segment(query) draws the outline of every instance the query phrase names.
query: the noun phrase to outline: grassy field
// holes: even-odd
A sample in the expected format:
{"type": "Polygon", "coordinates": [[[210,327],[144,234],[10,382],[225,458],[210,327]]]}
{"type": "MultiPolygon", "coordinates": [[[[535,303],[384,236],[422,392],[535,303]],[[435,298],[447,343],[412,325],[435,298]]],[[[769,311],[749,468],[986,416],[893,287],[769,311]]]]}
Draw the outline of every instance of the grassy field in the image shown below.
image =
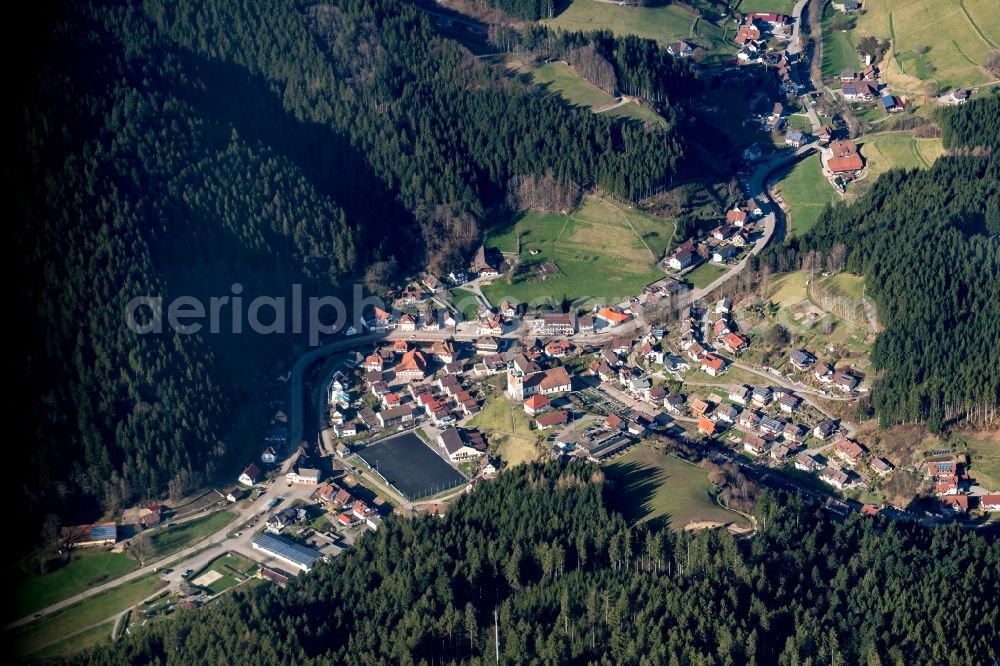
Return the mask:
{"type": "Polygon", "coordinates": [[[60,657],[67,657],[82,652],[95,646],[104,641],[109,641],[114,622],[107,622],[84,631],[80,633],[52,644],[30,655],[32,660],[43,661],[53,660],[60,657]]]}
{"type": "Polygon", "coordinates": [[[490,399],[479,413],[469,421],[469,425],[486,433],[489,443],[496,446],[497,451],[506,464],[515,465],[539,459],[540,451],[538,445],[539,438],[538,431],[531,431],[529,418],[521,406],[508,400],[501,394],[490,399]]]}
{"type": "Polygon", "coordinates": [[[561,62],[551,62],[529,70],[534,82],[563,97],[568,101],[579,106],[594,108],[609,105],[615,103],[616,98],[578,75],[573,69],[561,62]]]}
{"type": "Polygon", "coordinates": [[[826,206],[840,200],[839,195],[823,176],[819,155],[813,155],[799,162],[776,186],[787,208],[788,236],[804,233],[813,227],[826,206]]]}
{"type": "Polygon", "coordinates": [[[1000,48],[1000,14],[994,0],[866,0],[864,13],[858,20],[858,33],[891,39],[892,51],[883,75],[889,83],[901,89],[926,90],[926,82],[935,82],[943,89],[981,84],[991,79],[982,68],[989,54],[1000,48]]]}
{"type": "Polygon", "coordinates": [[[115,614],[152,595],[161,584],[159,576],[155,574],[150,574],[103,592],[29,624],[7,632],[6,642],[13,647],[14,656],[21,658],[33,654],[76,632],[86,630],[90,627],[109,618],[115,614]]]}
{"type": "Polygon", "coordinates": [[[827,277],[819,278],[819,283],[824,290],[832,295],[841,296],[858,300],[864,297],[864,278],[844,272],[832,275],[827,277]]]}
{"type": "Polygon", "coordinates": [[[218,594],[234,586],[247,576],[251,575],[257,569],[257,564],[241,556],[229,553],[214,560],[206,567],[190,577],[192,581],[210,571],[218,572],[222,577],[205,587],[210,594],[218,594]]]}
{"type": "Polygon", "coordinates": [[[703,288],[725,273],[727,269],[718,265],[706,261],[690,272],[684,275],[684,279],[689,282],[696,288],[703,288]]]}
{"type": "Polygon", "coordinates": [[[690,522],[711,521],[725,524],[734,523],[746,527],[747,521],[739,515],[720,506],[715,500],[713,487],[705,471],[673,456],[655,452],[645,443],[633,449],[606,466],[607,477],[614,485],[612,504],[632,522],[660,521],[674,529],[681,529],[690,522]]]}
{"type": "MultiPolygon", "coordinates": [[[[817,278],[823,287],[813,290],[814,302],[807,290],[808,272],[797,271],[782,276],[772,282],[767,298],[778,306],[778,311],[766,321],[762,331],[776,322],[786,327],[795,337],[795,345],[807,347],[819,352],[832,345],[841,349],[843,358],[863,371],[870,365],[869,356],[872,342],[871,331],[859,299],[863,286],[863,278],[847,275],[837,275],[826,278],[817,278]],[[822,306],[824,292],[831,296],[848,297],[845,299],[836,299],[828,304],[835,312],[831,313],[822,306]],[[803,315],[808,308],[823,314],[815,320],[803,315]],[[828,332],[824,332],[824,323],[828,319],[831,325],[828,332]]],[[[775,361],[771,364],[780,368],[784,363],[775,361]]]]}
{"type": "Polygon", "coordinates": [[[509,66],[516,71],[529,74],[533,82],[562,97],[572,104],[596,111],[603,109],[601,113],[615,117],[634,119],[643,123],[664,125],[665,121],[652,110],[631,101],[613,108],[607,108],[617,103],[617,98],[592,84],[563,62],[553,62],[534,67],[513,60],[509,66]]]}
{"type": "Polygon", "coordinates": [[[977,483],[995,492],[1000,492],[1000,432],[983,432],[973,435],[962,435],[957,438],[968,444],[972,458],[972,463],[970,469],[970,476],[975,479],[977,483]]]}
{"type": "Polygon", "coordinates": [[[552,28],[559,28],[569,31],[590,31],[606,29],[619,36],[631,34],[668,43],[680,39],[687,39],[705,47],[710,51],[727,49],[734,53],[736,48],[730,48],[725,39],[725,31],[720,27],[705,20],[688,10],[676,5],[653,7],[627,7],[587,0],[572,0],[568,7],[556,17],[542,22],[552,28]]]}
{"type": "Polygon", "coordinates": [[[665,122],[663,118],[650,108],[638,104],[634,102],[630,102],[601,112],[601,114],[616,117],[633,119],[645,124],[665,126],[665,122]]]}
{"type": "Polygon", "coordinates": [[[466,289],[460,288],[456,288],[449,291],[453,305],[461,311],[464,317],[468,320],[474,320],[477,315],[479,305],[479,301],[474,293],[466,289]]]}
{"type": "Polygon", "coordinates": [[[942,139],[917,139],[908,134],[888,134],[865,141],[861,148],[861,152],[865,159],[869,180],[873,181],[881,174],[893,168],[929,168],[944,152],[942,139]]]}
{"type": "Polygon", "coordinates": [[[237,517],[237,513],[230,511],[219,511],[183,524],[169,527],[154,534],[150,539],[157,555],[162,556],[170,554],[189,546],[223,528],[237,517]]]}
{"type": "Polygon", "coordinates": [[[71,562],[48,574],[26,576],[18,575],[15,587],[15,598],[13,606],[9,608],[8,616],[12,619],[26,616],[40,609],[79,593],[91,587],[119,577],[133,570],[139,566],[137,561],[125,554],[100,551],[72,550],[71,562]]]}
{"type": "Polygon", "coordinates": [[[617,298],[641,292],[643,286],[663,276],[654,264],[672,244],[675,226],[672,222],[640,213],[606,199],[588,196],[580,207],[568,215],[528,212],[506,229],[489,237],[486,244],[511,253],[517,249],[517,237],[521,237],[521,258],[524,263],[555,262],[563,275],[532,281],[520,275],[509,284],[506,279],[498,279],[491,285],[483,287],[483,292],[493,304],[508,296],[524,303],[539,299],[617,298]],[[539,251],[536,255],[529,254],[533,250],[539,251]]]}
{"type": "Polygon", "coordinates": [[[861,64],[860,57],[855,47],[855,30],[834,30],[831,24],[831,18],[841,13],[828,4],[825,9],[822,24],[823,53],[821,66],[822,76],[826,79],[838,77],[843,69],[857,69],[861,64]]]}
{"type": "Polygon", "coordinates": [[[743,0],[737,4],[735,8],[739,13],[744,14],[751,12],[773,12],[791,16],[795,4],[795,0],[743,0]]]}
{"type": "Polygon", "coordinates": [[[812,126],[808,117],[803,114],[794,114],[787,117],[786,121],[789,129],[793,129],[809,133],[812,131],[812,126]]]}

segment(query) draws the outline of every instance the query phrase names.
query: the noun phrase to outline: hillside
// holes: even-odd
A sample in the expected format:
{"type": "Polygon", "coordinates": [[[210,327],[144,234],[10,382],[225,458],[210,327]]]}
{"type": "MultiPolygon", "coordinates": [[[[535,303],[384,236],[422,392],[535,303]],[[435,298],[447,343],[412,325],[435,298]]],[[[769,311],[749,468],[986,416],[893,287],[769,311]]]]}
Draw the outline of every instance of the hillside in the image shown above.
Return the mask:
{"type": "Polygon", "coordinates": [[[136,663],[488,663],[498,648],[501,663],[802,663],[811,659],[827,663],[990,663],[1000,652],[995,631],[1000,547],[956,526],[933,529],[853,515],[845,519],[792,497],[764,496],[756,510],[761,532],[742,542],[723,530],[680,532],[650,530],[645,522],[632,527],[603,505],[616,491],[593,466],[519,465],[450,507],[445,518],[393,519],[312,574],[297,578],[286,590],[268,586],[237,593],[195,613],[176,612],[170,622],[149,625],[80,661],[93,664],[136,663]]]}
{"type": "Polygon", "coordinates": [[[335,293],[364,274],[391,281],[394,267],[413,270],[461,264],[505,199],[510,183],[546,175],[565,192],[600,188],[626,201],[659,187],[673,176],[685,149],[673,122],[651,129],[577,109],[476,60],[467,50],[438,36],[427,16],[399,0],[342,0],[315,6],[289,3],[133,2],[110,0],[37,11],[34,68],[21,72],[16,155],[18,281],[27,286],[18,303],[28,332],[15,376],[25,388],[14,407],[30,417],[17,427],[27,473],[13,512],[33,536],[47,514],[50,538],[58,524],[94,519],[136,500],[181,495],[221,475],[256,453],[268,415],[261,383],[287,366],[290,351],[308,340],[240,334],[226,324],[218,335],[134,334],[124,323],[125,306],[135,297],[242,297],[244,306],[257,296],[288,296],[293,284],[303,284],[304,295],[335,293]]]}
{"type": "Polygon", "coordinates": [[[873,347],[872,362],[878,375],[869,400],[862,403],[862,413],[869,405],[884,426],[917,420],[927,421],[932,430],[939,430],[950,420],[964,417],[972,424],[994,424],[1000,389],[1000,376],[993,370],[1000,362],[1000,353],[995,345],[1000,319],[1000,195],[1000,153],[996,153],[996,97],[973,102],[944,114],[944,145],[960,149],[960,155],[938,158],[929,169],[886,171],[855,203],[826,210],[811,231],[794,237],[785,245],[769,249],[765,259],[772,269],[786,270],[801,267],[813,257],[828,258],[839,244],[846,252],[846,262],[837,268],[864,276],[868,296],[875,299],[878,319],[885,327],[873,347]]]}

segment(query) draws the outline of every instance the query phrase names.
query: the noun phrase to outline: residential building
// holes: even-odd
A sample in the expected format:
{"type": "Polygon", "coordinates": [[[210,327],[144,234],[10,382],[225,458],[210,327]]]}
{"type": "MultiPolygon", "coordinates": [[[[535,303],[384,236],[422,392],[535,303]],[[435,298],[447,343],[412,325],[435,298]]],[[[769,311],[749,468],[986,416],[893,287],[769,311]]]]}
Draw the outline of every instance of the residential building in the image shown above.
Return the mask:
{"type": "Polygon", "coordinates": [[[820,475],[820,480],[839,489],[843,489],[849,486],[851,482],[848,473],[840,469],[832,467],[827,467],[820,475]]]}
{"type": "Polygon", "coordinates": [[[876,457],[871,461],[870,466],[872,470],[876,472],[880,476],[885,476],[892,472],[894,468],[890,462],[884,458],[880,457],[876,457]]]}
{"type": "Polygon", "coordinates": [[[596,313],[596,318],[606,322],[607,325],[611,327],[620,325],[628,321],[632,318],[630,314],[627,314],[616,308],[608,306],[603,308],[596,313]]]}
{"type": "Polygon", "coordinates": [[[535,420],[536,429],[545,430],[552,427],[565,424],[568,420],[570,414],[565,410],[560,409],[538,416],[535,420]]]}
{"type": "Polygon", "coordinates": [[[770,443],[766,440],[755,434],[748,434],[744,440],[743,449],[755,456],[764,454],[770,446],[770,443]]]}
{"type": "Polygon", "coordinates": [[[573,313],[561,314],[563,313],[543,314],[541,327],[543,335],[573,335],[576,331],[576,315],[573,313]]]}
{"type": "Polygon", "coordinates": [[[701,360],[701,367],[704,372],[714,377],[723,374],[726,370],[726,362],[720,357],[716,356],[713,354],[706,354],[701,360]]]}
{"type": "Polygon", "coordinates": [[[318,469],[306,468],[299,468],[286,474],[286,481],[289,485],[293,484],[310,485],[318,485],[321,473],[318,469]]]}
{"type": "Polygon", "coordinates": [[[409,405],[401,405],[401,406],[385,409],[377,413],[376,417],[379,425],[382,429],[412,422],[414,418],[413,413],[413,408],[409,405]]]}
{"type": "Polygon", "coordinates": [[[535,416],[547,410],[550,406],[550,401],[544,396],[540,394],[535,394],[526,399],[523,404],[524,411],[531,416],[535,416]]]}
{"type": "Polygon", "coordinates": [[[793,366],[799,371],[803,371],[814,364],[816,360],[815,356],[803,349],[794,349],[790,355],[790,360],[793,366]]]}
{"type": "Polygon", "coordinates": [[[410,350],[405,353],[395,369],[395,373],[397,378],[408,381],[418,381],[424,379],[427,368],[427,362],[426,358],[422,352],[418,350],[410,350]]]}
{"type": "Polygon", "coordinates": [[[251,463],[242,472],[238,478],[239,482],[244,485],[251,486],[255,485],[262,478],[262,472],[255,464],[251,463]]]}
{"type": "Polygon", "coordinates": [[[486,454],[486,445],[479,431],[462,431],[453,427],[447,427],[438,436],[438,442],[448,455],[452,462],[460,462],[480,457],[486,454]]]}
{"type": "Polygon", "coordinates": [[[261,461],[265,464],[271,464],[275,463],[277,455],[276,451],[273,447],[267,446],[269,447],[265,447],[261,454],[261,461]]]}
{"type": "Polygon", "coordinates": [[[856,441],[842,437],[834,446],[834,454],[846,461],[849,464],[853,465],[860,461],[867,449],[856,441]]]}

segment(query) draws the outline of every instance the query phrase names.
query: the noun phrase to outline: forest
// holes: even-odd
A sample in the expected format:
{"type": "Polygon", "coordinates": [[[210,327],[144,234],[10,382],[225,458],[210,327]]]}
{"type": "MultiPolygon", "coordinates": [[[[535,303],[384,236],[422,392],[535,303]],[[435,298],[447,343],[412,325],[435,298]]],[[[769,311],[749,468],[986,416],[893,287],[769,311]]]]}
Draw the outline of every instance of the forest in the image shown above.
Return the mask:
{"type": "MultiPolygon", "coordinates": [[[[953,420],[964,419],[971,425],[995,425],[1000,417],[1000,352],[1000,326],[1000,151],[971,151],[972,155],[944,157],[928,170],[894,170],[882,175],[857,202],[826,210],[813,230],[765,253],[762,261],[775,271],[825,265],[823,258],[846,254],[846,264],[834,268],[865,276],[866,293],[876,302],[878,319],[884,329],[876,339],[871,359],[877,372],[869,400],[860,401],[863,409],[877,415],[883,427],[905,422],[923,421],[936,432],[953,420]]],[[[961,140],[980,141],[970,130],[962,129],[961,140]]],[[[978,104],[971,104],[960,113],[976,116],[978,104]]]]}
{"type": "Polygon", "coordinates": [[[45,3],[32,10],[30,68],[18,69],[15,136],[16,281],[24,286],[17,300],[23,354],[17,357],[15,410],[27,416],[16,425],[26,475],[13,493],[13,515],[32,533],[114,512],[135,500],[182,496],[255,454],[264,414],[245,412],[255,402],[251,386],[280,353],[251,336],[134,335],[124,326],[124,307],[134,295],[214,297],[240,282],[247,296],[286,294],[292,283],[302,283],[307,293],[329,293],[371,271],[439,269],[462,261],[503,206],[512,184],[542,178],[569,193],[596,187],[627,201],[668,185],[678,175],[685,145],[674,121],[655,129],[582,111],[479,62],[466,49],[437,35],[427,17],[401,0],[336,0],[330,3],[95,0],[90,3],[45,3]]]}
{"type": "Polygon", "coordinates": [[[797,496],[763,494],[756,506],[757,533],[742,541],[723,529],[671,532],[630,524],[606,506],[616,498],[598,466],[550,463],[513,468],[451,505],[445,517],[391,518],[348,550],[282,589],[272,586],[237,592],[197,612],[175,613],[169,621],[145,626],[117,643],[80,658],[82,663],[209,663],[474,664],[499,663],[684,664],[992,664],[1000,654],[996,599],[1000,589],[1000,544],[955,525],[933,528],[855,514],[842,518],[797,496]]]}
{"type": "Polygon", "coordinates": [[[944,147],[951,149],[972,149],[979,147],[1000,148],[1000,95],[994,91],[987,96],[974,98],[962,106],[940,109],[937,120],[942,127],[944,147]]]}
{"type": "Polygon", "coordinates": [[[698,74],[688,61],[671,57],[656,41],[633,36],[615,37],[611,31],[576,32],[554,31],[538,24],[529,24],[519,31],[511,27],[497,26],[490,29],[489,38],[492,44],[502,50],[529,54],[539,59],[564,59],[582,76],[610,94],[626,94],[662,106],[668,114],[673,103],[684,100],[702,89],[698,74]]]}

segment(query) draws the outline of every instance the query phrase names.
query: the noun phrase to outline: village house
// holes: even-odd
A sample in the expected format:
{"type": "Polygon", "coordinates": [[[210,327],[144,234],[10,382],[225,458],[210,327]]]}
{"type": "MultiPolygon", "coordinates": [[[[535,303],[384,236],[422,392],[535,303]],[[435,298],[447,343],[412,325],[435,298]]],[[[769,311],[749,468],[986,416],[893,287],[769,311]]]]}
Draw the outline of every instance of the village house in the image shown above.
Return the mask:
{"type": "Polygon", "coordinates": [[[412,332],[416,331],[417,319],[414,315],[405,312],[399,319],[399,323],[398,325],[400,329],[405,332],[412,332]]]}
{"type": "Polygon", "coordinates": [[[576,315],[572,313],[563,314],[559,313],[547,314],[542,317],[541,327],[543,335],[573,335],[576,331],[576,315]]]}
{"type": "Polygon", "coordinates": [[[804,426],[791,422],[787,422],[781,432],[786,443],[798,445],[804,440],[808,432],[808,431],[804,426]]]}
{"type": "Polygon", "coordinates": [[[799,397],[789,393],[786,393],[778,400],[781,411],[785,413],[791,414],[797,409],[801,402],[799,397]]]}
{"type": "Polygon", "coordinates": [[[779,461],[785,460],[791,453],[791,449],[785,444],[779,444],[772,447],[770,451],[770,457],[772,460],[779,461]]]}
{"type": "Polygon", "coordinates": [[[714,377],[718,376],[724,373],[727,368],[725,360],[713,354],[706,354],[701,360],[701,369],[707,374],[714,377]]]}
{"type": "Polygon", "coordinates": [[[742,405],[745,405],[749,399],[751,392],[749,387],[745,385],[740,386],[732,389],[729,393],[728,397],[731,401],[736,402],[742,405]]]}
{"type": "Polygon", "coordinates": [[[472,270],[481,277],[495,277],[499,276],[499,272],[494,264],[492,260],[492,254],[484,245],[480,245],[474,257],[472,264],[472,270]]]}
{"type": "Polygon", "coordinates": [[[797,470],[804,471],[815,471],[823,468],[823,464],[813,456],[803,452],[796,456],[794,465],[797,470]]]}
{"type": "Polygon", "coordinates": [[[433,343],[431,349],[431,354],[435,359],[444,364],[449,364],[454,361],[456,354],[456,350],[455,345],[452,340],[438,340],[433,343]]]}
{"type": "Polygon", "coordinates": [[[553,427],[564,424],[568,422],[569,415],[567,411],[562,409],[558,409],[546,414],[541,415],[535,419],[535,425],[538,430],[546,430],[553,427]]]}
{"type": "Polygon", "coordinates": [[[778,435],[784,432],[785,423],[779,420],[770,417],[765,415],[761,417],[760,426],[761,431],[774,435],[778,435]]]}
{"type": "Polygon", "coordinates": [[[838,489],[843,489],[847,487],[851,484],[850,477],[846,471],[833,467],[827,467],[820,475],[820,480],[838,489]]]}
{"type": "Polygon", "coordinates": [[[748,215],[746,212],[737,208],[727,211],[726,218],[727,224],[736,227],[742,227],[747,223],[748,215]]]}
{"type": "Polygon", "coordinates": [[[491,336],[485,336],[475,340],[475,350],[478,355],[492,355],[497,354],[500,349],[500,340],[491,336]]]}
{"type": "Polygon", "coordinates": [[[251,463],[244,469],[238,478],[239,483],[248,486],[253,486],[262,478],[262,472],[255,464],[251,463]]]}
{"type": "Polygon", "coordinates": [[[841,391],[849,393],[854,391],[860,383],[859,379],[847,371],[838,371],[833,377],[833,384],[841,391]]]}
{"type": "Polygon", "coordinates": [[[828,419],[824,419],[815,426],[813,430],[813,434],[817,439],[826,440],[835,433],[837,429],[835,423],[828,419]]]}
{"type": "Polygon", "coordinates": [[[772,392],[770,388],[766,387],[754,387],[752,394],[752,400],[753,404],[759,407],[763,407],[769,404],[772,399],[772,392]]]}
{"type": "Polygon", "coordinates": [[[870,466],[873,471],[880,476],[885,476],[892,472],[894,468],[890,462],[884,458],[880,457],[876,457],[871,461],[870,466]]]}
{"type": "Polygon", "coordinates": [[[712,261],[716,263],[725,263],[736,257],[740,251],[738,247],[733,244],[723,245],[717,246],[712,255],[712,261]]]}
{"type": "Polygon", "coordinates": [[[678,414],[683,410],[684,402],[684,397],[679,394],[669,394],[664,401],[664,407],[669,413],[678,414]]]}
{"type": "Polygon", "coordinates": [[[743,449],[756,456],[764,454],[768,450],[770,443],[759,436],[754,434],[748,434],[744,440],[743,449]]]}
{"type": "Polygon", "coordinates": [[[853,465],[860,461],[867,449],[856,441],[842,437],[834,446],[834,454],[841,458],[849,464],[853,465]]]}
{"type": "Polygon", "coordinates": [[[731,332],[729,320],[724,316],[716,320],[713,325],[713,334],[717,339],[722,337],[731,332]]]}
{"type": "Polygon", "coordinates": [[[272,447],[268,446],[269,447],[265,447],[261,454],[261,461],[266,464],[271,464],[275,463],[277,455],[276,450],[272,447]]]}
{"type": "Polygon", "coordinates": [[[540,394],[535,394],[526,399],[523,404],[524,411],[531,416],[535,416],[547,410],[550,405],[550,401],[544,396],[540,394]]]}
{"type": "Polygon", "coordinates": [[[711,436],[715,434],[717,427],[717,423],[701,415],[698,420],[697,428],[699,433],[707,436],[711,436]]]}
{"type": "Polygon", "coordinates": [[[695,263],[698,257],[692,240],[687,240],[679,245],[673,252],[667,261],[668,266],[675,270],[681,270],[695,263]]]}
{"type": "Polygon", "coordinates": [[[509,318],[514,318],[517,314],[517,307],[507,299],[501,301],[498,309],[499,313],[504,317],[509,318]]]}
{"type": "Polygon", "coordinates": [[[711,403],[699,397],[692,396],[690,399],[689,407],[692,413],[696,416],[705,416],[713,408],[711,403]]]}
{"type": "Polygon", "coordinates": [[[785,140],[785,145],[790,147],[799,148],[807,142],[807,137],[803,132],[796,130],[790,130],[786,133],[785,140]]]}
{"type": "Polygon", "coordinates": [[[814,364],[816,360],[815,356],[802,349],[793,349],[790,355],[790,362],[798,371],[803,371],[814,364]]]}
{"type": "Polygon", "coordinates": [[[749,346],[749,340],[743,336],[736,333],[730,332],[723,337],[723,347],[732,353],[736,353],[745,349],[749,346]]]}
{"type": "Polygon", "coordinates": [[[667,48],[669,54],[674,57],[688,57],[693,53],[693,49],[691,45],[684,41],[677,41],[670,44],[667,48]]]}
{"type": "Polygon", "coordinates": [[[610,327],[618,326],[630,320],[632,316],[621,311],[620,309],[608,306],[603,308],[596,313],[596,318],[602,320],[610,327]]]}
{"type": "Polygon", "coordinates": [[[736,423],[741,411],[740,409],[733,405],[722,405],[715,411],[715,419],[718,421],[722,421],[731,424],[736,423]]]}
{"type": "Polygon", "coordinates": [[[414,421],[413,408],[409,405],[401,405],[401,406],[385,409],[377,413],[376,417],[380,428],[384,428],[396,426],[414,421]]]}
{"type": "Polygon", "coordinates": [[[751,430],[755,430],[759,428],[762,416],[758,412],[751,410],[744,410],[739,419],[739,423],[744,427],[751,430]]]}
{"type": "Polygon", "coordinates": [[[578,321],[578,329],[579,333],[592,333],[594,330],[594,321],[593,317],[588,315],[581,317],[578,321]]]}
{"type": "Polygon", "coordinates": [[[483,318],[478,321],[477,335],[490,336],[499,336],[503,334],[503,324],[501,318],[498,316],[492,314],[484,318],[483,318]]]}
{"type": "Polygon", "coordinates": [[[554,358],[562,358],[569,354],[572,348],[572,344],[567,340],[553,340],[546,344],[544,350],[547,357],[554,358]]]}
{"type": "Polygon", "coordinates": [[[369,316],[365,321],[366,326],[372,331],[376,332],[388,330],[395,326],[392,314],[389,312],[377,307],[373,307],[373,309],[369,316]]]}
{"type": "Polygon", "coordinates": [[[309,485],[318,485],[321,472],[317,469],[301,467],[294,471],[291,471],[286,474],[286,482],[290,485],[294,484],[309,485]]]}
{"type": "Polygon", "coordinates": [[[395,368],[396,378],[406,381],[418,381],[424,379],[427,368],[427,360],[423,353],[418,350],[410,350],[404,354],[402,358],[395,368]]]}
{"type": "Polygon", "coordinates": [[[453,427],[447,427],[438,436],[438,442],[448,455],[451,462],[461,462],[486,455],[486,445],[480,433],[476,431],[462,431],[453,427]]]}
{"type": "Polygon", "coordinates": [[[761,39],[761,31],[756,25],[752,16],[746,16],[743,24],[739,26],[736,36],[734,41],[741,46],[751,41],[757,41],[761,39]]]}
{"type": "Polygon", "coordinates": [[[888,94],[884,94],[881,98],[881,104],[884,111],[889,114],[895,114],[904,111],[905,108],[901,98],[888,94]]]}

